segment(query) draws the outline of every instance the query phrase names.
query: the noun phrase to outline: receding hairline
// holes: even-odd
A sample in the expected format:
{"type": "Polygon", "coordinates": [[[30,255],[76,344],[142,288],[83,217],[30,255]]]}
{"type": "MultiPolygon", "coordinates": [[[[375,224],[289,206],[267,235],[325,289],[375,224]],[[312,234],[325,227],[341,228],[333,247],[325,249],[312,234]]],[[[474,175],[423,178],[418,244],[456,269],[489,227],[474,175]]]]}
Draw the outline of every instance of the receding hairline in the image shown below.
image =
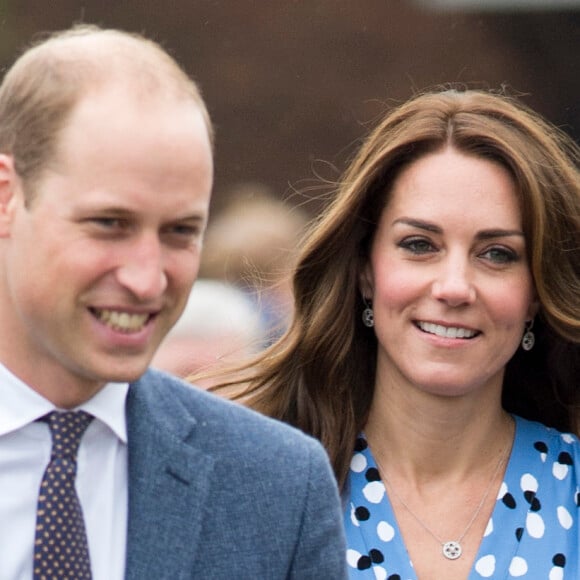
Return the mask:
{"type": "Polygon", "coordinates": [[[153,93],[166,95],[178,99],[190,100],[198,105],[203,114],[210,137],[213,143],[213,131],[209,115],[198,86],[162,45],[139,34],[115,29],[106,29],[93,25],[77,25],[70,29],[51,33],[35,43],[22,54],[13,65],[12,69],[34,67],[42,64],[51,68],[57,73],[70,79],[76,86],[75,102],[79,100],[89,92],[97,90],[110,83],[118,83],[142,92],[143,96],[153,93]]]}

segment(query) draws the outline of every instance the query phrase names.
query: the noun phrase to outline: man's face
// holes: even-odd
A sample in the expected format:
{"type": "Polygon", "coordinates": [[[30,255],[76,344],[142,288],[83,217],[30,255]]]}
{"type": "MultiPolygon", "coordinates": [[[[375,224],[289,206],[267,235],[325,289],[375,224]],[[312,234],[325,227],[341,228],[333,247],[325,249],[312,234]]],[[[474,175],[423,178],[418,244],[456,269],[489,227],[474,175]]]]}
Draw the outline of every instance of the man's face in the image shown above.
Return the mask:
{"type": "Polygon", "coordinates": [[[19,377],[59,406],[74,406],[91,396],[108,381],[133,381],[145,371],[160,342],[181,313],[198,271],[202,238],[208,216],[213,171],[210,145],[202,114],[193,103],[133,94],[119,88],[90,95],[80,102],[61,135],[57,160],[34,187],[32,202],[25,207],[22,184],[16,175],[10,195],[6,195],[6,183],[0,200],[6,211],[5,225],[0,226],[0,250],[4,259],[4,271],[0,276],[0,323],[3,329],[0,338],[0,360],[19,377]]]}

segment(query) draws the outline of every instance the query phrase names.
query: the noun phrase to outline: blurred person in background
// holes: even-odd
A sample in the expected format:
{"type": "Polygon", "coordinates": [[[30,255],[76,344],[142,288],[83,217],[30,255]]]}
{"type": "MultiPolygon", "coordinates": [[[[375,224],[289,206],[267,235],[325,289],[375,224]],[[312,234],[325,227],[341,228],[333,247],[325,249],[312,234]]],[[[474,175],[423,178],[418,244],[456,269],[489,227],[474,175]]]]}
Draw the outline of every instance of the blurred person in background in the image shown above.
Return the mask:
{"type": "MultiPolygon", "coordinates": [[[[262,348],[266,333],[260,314],[254,302],[239,288],[221,281],[202,279],[198,279],[195,283],[182,315],[163,341],[153,359],[152,366],[184,378],[192,373],[203,372],[210,372],[219,365],[232,364],[249,356],[262,348]]],[[[198,381],[196,386],[208,386],[208,382],[198,381]]]]}
{"type": "Polygon", "coordinates": [[[289,423],[320,439],[328,450],[343,494],[349,570],[351,578],[465,579],[517,577],[538,578],[580,578],[580,442],[571,432],[577,424],[580,384],[580,197],[579,148],[570,138],[515,99],[491,92],[446,89],[420,94],[386,114],[368,136],[339,183],[335,198],[306,238],[293,277],[294,317],[288,332],[244,369],[227,388],[238,388],[237,399],[266,414],[289,423]]]}
{"type": "Polygon", "coordinates": [[[292,313],[292,298],[290,280],[290,273],[295,260],[296,252],[307,221],[307,214],[298,207],[291,208],[285,202],[274,197],[270,190],[261,184],[248,183],[238,186],[230,195],[228,204],[212,219],[206,235],[200,273],[202,277],[224,280],[244,290],[260,311],[267,333],[266,342],[270,342],[286,329],[292,313]]]}
{"type": "Polygon", "coordinates": [[[336,485],[322,445],[302,433],[148,368],[158,345],[182,313],[198,270],[213,181],[212,128],[206,107],[194,82],[161,46],[138,35],[88,25],[51,35],[25,52],[6,73],[0,87],[0,534],[0,579],[64,578],[103,580],[185,578],[342,578],[345,574],[343,531],[336,485]]]}

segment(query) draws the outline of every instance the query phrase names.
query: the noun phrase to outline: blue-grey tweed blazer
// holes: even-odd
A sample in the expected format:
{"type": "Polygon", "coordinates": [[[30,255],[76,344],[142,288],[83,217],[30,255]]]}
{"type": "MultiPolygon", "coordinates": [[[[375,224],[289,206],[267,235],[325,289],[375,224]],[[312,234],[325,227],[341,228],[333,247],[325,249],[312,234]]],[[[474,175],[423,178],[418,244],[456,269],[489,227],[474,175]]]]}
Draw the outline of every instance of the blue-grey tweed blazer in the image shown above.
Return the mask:
{"type": "Polygon", "coordinates": [[[126,572],[126,580],[251,579],[337,580],[346,578],[344,541],[341,510],[335,482],[325,453],[319,443],[292,428],[183,383],[167,374],[151,370],[130,386],[127,401],[129,476],[129,511],[126,572]]]}

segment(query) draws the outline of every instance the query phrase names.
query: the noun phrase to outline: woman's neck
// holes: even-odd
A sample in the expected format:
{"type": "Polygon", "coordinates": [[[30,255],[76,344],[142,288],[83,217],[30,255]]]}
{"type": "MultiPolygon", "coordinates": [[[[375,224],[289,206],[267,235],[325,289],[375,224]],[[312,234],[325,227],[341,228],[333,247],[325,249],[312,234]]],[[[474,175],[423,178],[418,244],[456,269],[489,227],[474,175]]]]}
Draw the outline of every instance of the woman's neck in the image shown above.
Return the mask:
{"type": "Polygon", "coordinates": [[[514,430],[513,419],[501,408],[501,392],[488,391],[461,397],[444,397],[418,391],[409,391],[402,393],[392,386],[385,388],[378,386],[365,429],[365,434],[372,450],[380,459],[381,463],[396,466],[397,472],[420,485],[421,480],[441,477],[462,479],[466,474],[485,469],[497,461],[498,453],[504,452],[512,443],[514,430]]]}

